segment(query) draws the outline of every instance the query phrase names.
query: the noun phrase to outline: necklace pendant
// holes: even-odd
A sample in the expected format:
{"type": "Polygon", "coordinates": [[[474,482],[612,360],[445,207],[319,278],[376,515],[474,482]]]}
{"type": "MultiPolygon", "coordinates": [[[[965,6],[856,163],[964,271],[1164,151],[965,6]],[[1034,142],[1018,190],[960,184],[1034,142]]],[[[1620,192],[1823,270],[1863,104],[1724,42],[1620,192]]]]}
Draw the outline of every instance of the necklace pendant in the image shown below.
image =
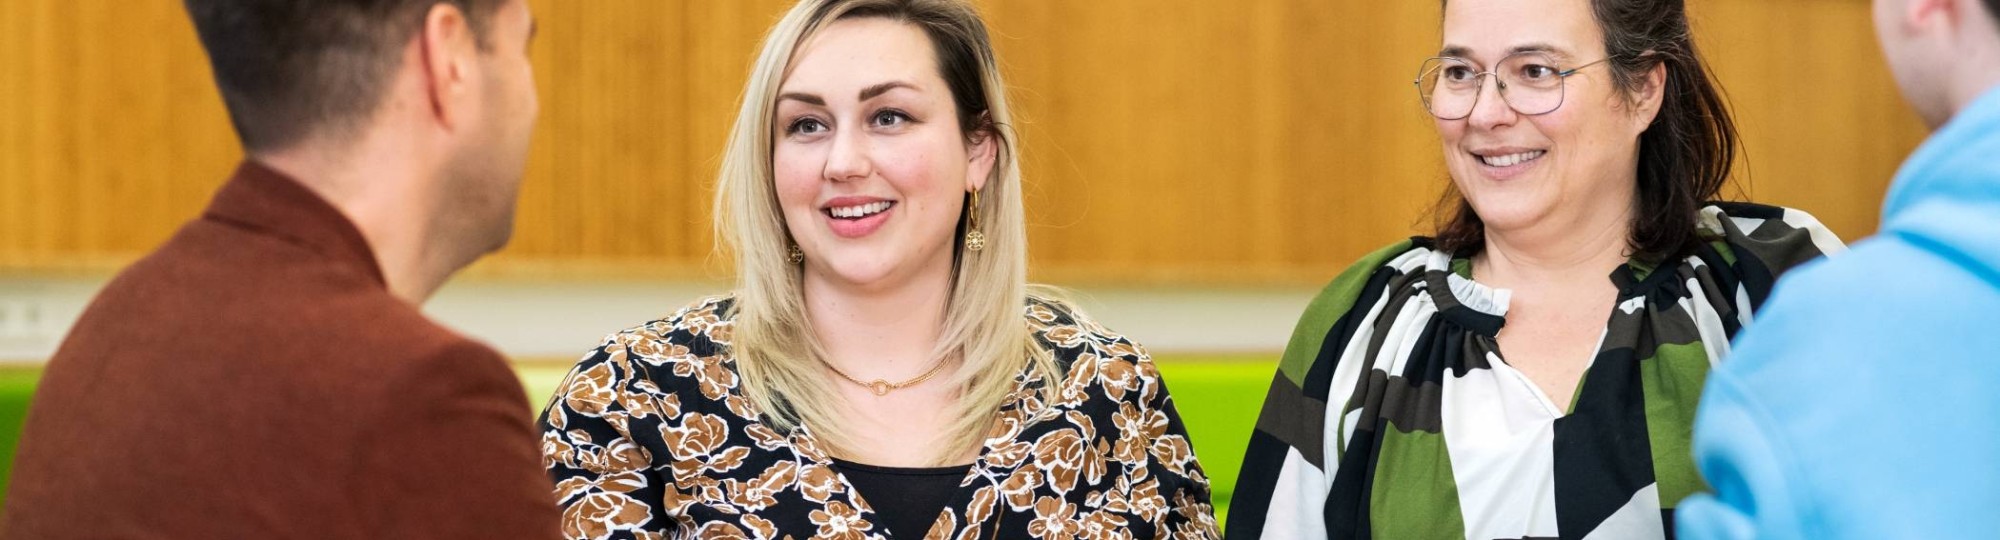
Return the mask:
{"type": "Polygon", "coordinates": [[[887,396],[885,395],[895,388],[889,383],[883,380],[878,379],[867,385],[871,392],[878,396],[887,396]]]}

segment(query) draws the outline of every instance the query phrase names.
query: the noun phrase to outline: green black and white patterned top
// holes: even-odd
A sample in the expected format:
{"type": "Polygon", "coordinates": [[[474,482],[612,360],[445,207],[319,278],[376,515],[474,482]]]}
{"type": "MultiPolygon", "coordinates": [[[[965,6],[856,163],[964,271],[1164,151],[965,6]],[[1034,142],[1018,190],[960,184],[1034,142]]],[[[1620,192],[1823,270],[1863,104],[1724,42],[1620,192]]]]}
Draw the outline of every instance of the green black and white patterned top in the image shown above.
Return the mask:
{"type": "Polygon", "coordinates": [[[1845,247],[1829,230],[1803,211],[1751,204],[1723,203],[1703,208],[1701,227],[1711,241],[1673,267],[1628,263],[1610,275],[1620,292],[1599,347],[1567,411],[1546,397],[1526,376],[1507,365],[1495,339],[1505,322],[1509,293],[1468,279],[1465,262],[1431,248],[1429,239],[1413,239],[1374,252],[1343,273],[1320,293],[1298,323],[1263,407],[1233,499],[1226,536],[1236,539],[1394,538],[1398,539],[1665,538],[1671,534],[1673,506],[1683,497],[1706,488],[1691,460],[1692,423],[1705,376],[1785,269],[1845,247]]]}

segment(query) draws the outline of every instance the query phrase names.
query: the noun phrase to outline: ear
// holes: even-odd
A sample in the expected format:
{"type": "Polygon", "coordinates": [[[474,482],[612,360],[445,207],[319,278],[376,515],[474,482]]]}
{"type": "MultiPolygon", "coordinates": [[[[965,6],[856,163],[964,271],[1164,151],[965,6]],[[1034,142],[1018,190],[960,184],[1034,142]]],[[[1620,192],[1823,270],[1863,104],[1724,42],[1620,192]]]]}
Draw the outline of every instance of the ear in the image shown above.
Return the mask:
{"type": "Polygon", "coordinates": [[[1633,98],[1635,127],[1634,136],[1644,132],[1656,119],[1663,105],[1668,69],[1664,62],[1658,62],[1648,69],[1642,78],[1633,98]]]}
{"type": "Polygon", "coordinates": [[[455,129],[472,109],[469,102],[473,88],[471,84],[476,66],[477,45],[465,13],[449,2],[440,2],[432,5],[426,13],[417,38],[420,54],[422,75],[433,117],[447,130],[455,129]]]}
{"type": "Polygon", "coordinates": [[[967,146],[967,191],[976,191],[984,188],[996,164],[1000,145],[1000,136],[996,127],[989,121],[986,126],[977,130],[967,146]]]}
{"type": "Polygon", "coordinates": [[[1955,4],[1956,0],[1907,0],[1900,14],[1907,29],[1914,33],[1940,28],[1955,28],[1962,15],[1955,4]]]}

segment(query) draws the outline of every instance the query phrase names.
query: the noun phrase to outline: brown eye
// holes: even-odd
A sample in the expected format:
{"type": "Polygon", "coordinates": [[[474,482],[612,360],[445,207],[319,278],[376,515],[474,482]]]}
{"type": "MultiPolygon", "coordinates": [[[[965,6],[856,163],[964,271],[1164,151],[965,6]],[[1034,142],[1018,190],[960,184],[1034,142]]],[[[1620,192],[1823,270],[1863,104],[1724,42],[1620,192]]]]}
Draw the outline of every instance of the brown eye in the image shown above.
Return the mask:
{"type": "Polygon", "coordinates": [[[1540,64],[1528,64],[1523,66],[1518,70],[1522,81],[1537,82],[1546,81],[1559,77],[1559,71],[1552,66],[1540,64]]]}

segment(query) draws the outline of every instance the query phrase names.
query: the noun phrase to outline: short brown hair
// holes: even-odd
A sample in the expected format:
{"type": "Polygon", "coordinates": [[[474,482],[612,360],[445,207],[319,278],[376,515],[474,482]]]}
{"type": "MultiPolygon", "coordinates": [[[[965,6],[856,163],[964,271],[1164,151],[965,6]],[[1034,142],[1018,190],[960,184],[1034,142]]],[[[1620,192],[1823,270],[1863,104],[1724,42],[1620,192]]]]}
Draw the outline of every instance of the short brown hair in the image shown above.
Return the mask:
{"type": "Polygon", "coordinates": [[[400,48],[419,28],[430,7],[442,3],[457,5],[465,14],[480,49],[486,50],[488,19],[505,0],[184,0],[184,5],[209,56],[214,77],[243,146],[252,151],[286,148],[316,133],[351,130],[380,106],[391,73],[400,66],[400,48]]]}
{"type": "MultiPolygon", "coordinates": [[[[1589,0],[1602,33],[1617,87],[1627,93],[1637,89],[1653,66],[1665,65],[1667,74],[1662,105],[1653,122],[1640,136],[1635,207],[1628,243],[1634,257],[1655,263],[1691,254],[1702,241],[1698,228],[1700,207],[1717,196],[1728,183],[1739,140],[1728,105],[1693,40],[1683,0],[1589,0]]],[[[1483,249],[1485,235],[1482,221],[1454,186],[1439,203],[1437,240],[1441,249],[1459,256],[1469,256],[1483,249]]]]}

